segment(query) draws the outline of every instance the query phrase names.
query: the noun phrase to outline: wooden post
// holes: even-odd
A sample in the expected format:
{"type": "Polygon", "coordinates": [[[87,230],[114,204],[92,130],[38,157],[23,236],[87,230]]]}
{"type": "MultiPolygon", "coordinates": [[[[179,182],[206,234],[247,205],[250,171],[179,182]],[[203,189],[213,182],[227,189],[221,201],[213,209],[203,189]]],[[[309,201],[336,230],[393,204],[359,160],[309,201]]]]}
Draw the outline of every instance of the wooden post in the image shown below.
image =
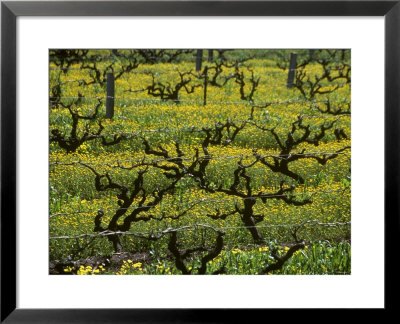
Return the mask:
{"type": "Polygon", "coordinates": [[[112,119],[114,115],[114,90],[114,74],[112,73],[107,73],[107,87],[106,106],[106,114],[105,118],[112,119]]]}
{"type": "Polygon", "coordinates": [[[287,88],[289,88],[293,87],[293,84],[296,71],[297,61],[297,53],[292,52],[290,56],[290,62],[288,74],[287,84],[287,88]]]}
{"type": "Polygon", "coordinates": [[[204,90],[203,105],[205,106],[207,103],[207,94],[208,78],[208,68],[207,65],[204,69],[204,90]]]}
{"type": "Polygon", "coordinates": [[[196,71],[200,71],[201,70],[202,62],[203,50],[197,50],[196,63],[196,71]]]}
{"type": "Polygon", "coordinates": [[[213,61],[213,51],[214,50],[210,49],[208,51],[208,61],[211,62],[213,61]]]}
{"type": "Polygon", "coordinates": [[[115,64],[116,59],[118,54],[118,51],[116,49],[112,49],[111,52],[112,56],[111,54],[111,58],[114,64],[115,64]]]}

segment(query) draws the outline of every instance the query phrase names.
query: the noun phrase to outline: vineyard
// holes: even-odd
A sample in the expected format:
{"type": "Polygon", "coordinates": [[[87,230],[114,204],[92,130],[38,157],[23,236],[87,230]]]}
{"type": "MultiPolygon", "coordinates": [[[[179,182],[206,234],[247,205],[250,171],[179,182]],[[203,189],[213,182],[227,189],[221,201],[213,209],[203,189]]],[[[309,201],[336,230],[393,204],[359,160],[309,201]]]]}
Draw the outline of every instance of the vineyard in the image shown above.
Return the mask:
{"type": "Polygon", "coordinates": [[[350,50],[181,50],[49,50],[49,274],[132,274],[228,274],[320,274],[345,275],[351,273],[351,65],[350,50]]]}

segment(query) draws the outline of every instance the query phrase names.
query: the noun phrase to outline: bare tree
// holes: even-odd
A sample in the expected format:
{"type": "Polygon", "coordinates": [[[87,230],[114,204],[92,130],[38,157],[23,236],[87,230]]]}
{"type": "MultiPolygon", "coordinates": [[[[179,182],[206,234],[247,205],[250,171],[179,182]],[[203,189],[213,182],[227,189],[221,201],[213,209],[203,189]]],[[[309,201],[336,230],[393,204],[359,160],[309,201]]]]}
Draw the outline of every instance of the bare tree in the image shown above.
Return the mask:
{"type": "Polygon", "coordinates": [[[351,106],[350,102],[341,103],[337,103],[335,107],[333,105],[329,99],[329,98],[324,102],[321,103],[325,106],[325,109],[321,107],[321,104],[312,103],[311,107],[315,107],[316,109],[322,113],[336,116],[343,115],[351,115],[351,109],[350,111],[351,106]]]}
{"type": "Polygon", "coordinates": [[[71,118],[71,128],[68,135],[58,128],[53,128],[50,132],[50,143],[56,143],[68,153],[75,152],[83,143],[97,139],[101,140],[102,145],[107,146],[117,144],[122,140],[127,138],[123,133],[119,135],[117,134],[113,135],[113,138],[110,142],[105,135],[102,135],[104,128],[99,117],[99,109],[102,105],[102,100],[97,98],[97,102],[92,110],[92,113],[87,115],[81,115],[78,109],[81,105],[83,99],[85,98],[79,93],[77,99],[71,100],[68,104],[61,101],[56,101],[58,107],[60,106],[69,111],[71,118]],[[86,122],[82,126],[80,121],[86,122]],[[94,125],[97,121],[97,130],[94,125]]]}
{"type": "MultiPolygon", "coordinates": [[[[154,215],[147,213],[161,202],[166,194],[172,192],[182,175],[169,172],[164,173],[167,178],[172,180],[162,188],[147,189],[144,185],[144,177],[149,170],[149,166],[158,167],[153,163],[147,163],[143,162],[129,167],[120,167],[126,169],[134,169],[138,168],[137,174],[133,181],[132,186],[117,183],[108,172],[101,174],[92,167],[86,164],[80,163],[90,170],[95,176],[95,187],[98,192],[110,191],[115,191],[118,199],[118,206],[115,212],[106,226],[102,225],[104,213],[103,211],[99,211],[95,219],[95,223],[94,232],[103,232],[107,231],[116,232],[125,232],[129,231],[132,225],[137,222],[145,222],[154,219],[161,220],[168,217],[164,215],[158,218],[154,215]],[[133,203],[138,200],[137,204],[133,203]]],[[[108,240],[112,242],[113,246],[115,252],[122,252],[122,247],[119,235],[116,234],[107,236],[108,240]]],[[[187,211],[186,210],[176,217],[184,215],[187,211]]]]}
{"type": "Polygon", "coordinates": [[[83,62],[80,68],[84,70],[89,70],[89,76],[91,79],[90,81],[80,80],[80,84],[87,86],[93,84],[98,84],[102,86],[104,85],[107,79],[107,73],[114,73],[114,80],[119,79],[123,74],[128,73],[132,71],[137,68],[140,64],[139,60],[134,57],[129,62],[129,63],[120,67],[119,70],[114,72],[114,62],[113,62],[104,68],[99,69],[96,62],[83,62]]]}
{"type": "Polygon", "coordinates": [[[184,54],[193,54],[195,50],[187,50],[179,49],[175,50],[153,49],[140,49],[134,50],[141,58],[145,64],[154,64],[162,62],[166,63],[170,63],[174,62],[179,61],[184,54]]]}
{"type": "Polygon", "coordinates": [[[291,129],[287,132],[286,139],[282,139],[277,133],[274,128],[268,128],[255,124],[258,129],[269,132],[272,134],[277,144],[280,149],[280,153],[276,156],[270,157],[264,157],[255,152],[255,155],[262,164],[270,168],[272,171],[281,173],[295,180],[301,184],[304,184],[305,180],[301,175],[289,169],[289,165],[293,162],[303,159],[315,159],[320,165],[325,165],[327,161],[338,157],[340,153],[351,147],[345,147],[333,153],[319,156],[315,154],[306,154],[306,148],[298,152],[292,151],[297,148],[300,144],[305,143],[310,144],[314,146],[318,146],[320,142],[325,136],[327,131],[333,127],[337,120],[321,125],[318,132],[312,132],[310,125],[303,125],[303,117],[300,115],[296,121],[292,123],[291,129]],[[274,161],[270,163],[269,158],[274,161]]]}
{"type": "Polygon", "coordinates": [[[250,84],[250,90],[246,93],[245,89],[246,87],[246,79],[244,73],[237,68],[236,69],[235,74],[234,79],[235,77],[235,82],[239,85],[240,99],[245,100],[250,102],[254,102],[254,95],[256,91],[260,81],[260,77],[256,78],[252,69],[248,68],[247,69],[251,74],[250,79],[249,77],[248,81],[250,84]]]}
{"type": "MultiPolygon", "coordinates": [[[[217,236],[215,240],[215,245],[212,247],[207,247],[204,240],[200,246],[183,250],[179,250],[179,245],[177,237],[177,231],[172,231],[170,237],[168,247],[169,251],[171,252],[175,259],[175,264],[178,269],[184,274],[205,274],[207,269],[207,264],[219,255],[222,250],[224,246],[223,235],[224,237],[225,233],[210,226],[207,226],[207,228],[211,229],[217,233],[217,236]],[[188,267],[185,263],[185,259],[186,259],[194,254],[200,252],[209,252],[206,254],[201,256],[200,263],[202,264],[198,267],[188,267]]],[[[222,267],[214,272],[213,274],[218,274],[225,273],[225,268],[223,264],[222,267]]]]}
{"type": "Polygon", "coordinates": [[[63,68],[64,73],[67,73],[69,67],[74,64],[78,64],[85,60],[92,59],[97,59],[97,56],[93,56],[89,57],[88,54],[89,50],[85,49],[80,49],[76,50],[72,49],[54,49],[49,51],[49,56],[50,62],[55,64],[57,66],[63,68]]]}
{"type": "MultiPolygon", "coordinates": [[[[191,79],[192,71],[182,72],[178,71],[179,79],[176,83],[172,83],[168,81],[163,82],[161,81],[156,81],[154,73],[150,72],[152,79],[152,84],[143,89],[142,91],[147,91],[148,94],[154,97],[159,97],[161,100],[166,101],[170,100],[177,104],[180,104],[180,99],[179,95],[180,91],[185,91],[188,95],[194,92],[196,88],[203,87],[199,84],[190,85],[192,78],[191,79]]],[[[127,91],[132,91],[131,89],[127,91]]]]}
{"type": "Polygon", "coordinates": [[[302,65],[297,65],[294,87],[298,89],[305,98],[312,99],[318,94],[328,94],[334,92],[345,84],[351,84],[351,67],[349,63],[347,63],[346,50],[324,50],[325,55],[322,55],[318,58],[311,58],[302,63],[302,65]],[[322,73],[311,75],[305,69],[312,61],[323,69],[322,73]],[[343,81],[341,84],[335,83],[331,83],[337,80],[343,81]]]}

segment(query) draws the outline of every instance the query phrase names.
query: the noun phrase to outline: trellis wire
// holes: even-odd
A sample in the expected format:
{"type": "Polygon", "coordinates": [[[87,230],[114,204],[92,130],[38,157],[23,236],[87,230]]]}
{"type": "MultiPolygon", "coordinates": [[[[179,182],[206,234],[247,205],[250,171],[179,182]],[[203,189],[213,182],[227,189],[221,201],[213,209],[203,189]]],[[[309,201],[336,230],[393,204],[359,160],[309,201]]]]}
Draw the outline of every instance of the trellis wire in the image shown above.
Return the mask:
{"type": "Polygon", "coordinates": [[[351,225],[351,221],[343,222],[323,223],[316,220],[311,220],[296,224],[277,224],[267,225],[245,226],[238,226],[216,227],[209,225],[196,223],[180,227],[181,228],[167,228],[163,230],[160,230],[148,232],[132,232],[112,231],[108,230],[98,233],[99,234],[86,233],[73,236],[54,236],[49,238],[50,240],[63,239],[76,239],[88,237],[94,238],[105,237],[113,235],[130,236],[138,236],[143,238],[147,235],[149,237],[154,237],[155,234],[166,234],[172,232],[186,231],[187,230],[202,228],[207,228],[211,229],[215,231],[221,231],[229,229],[238,229],[261,228],[290,227],[288,228],[307,226],[339,227],[344,226],[351,225]]]}
{"type": "MultiPolygon", "coordinates": [[[[278,89],[282,88],[286,88],[288,86],[285,84],[279,84],[275,85],[263,85],[263,88],[278,89]]],[[[328,83],[330,84],[325,84],[321,85],[322,88],[332,86],[337,86],[340,88],[344,87],[345,86],[349,84],[347,83],[328,83]]],[[[68,80],[61,82],[62,86],[64,84],[71,83],[75,82],[80,83],[90,82],[90,79],[89,81],[82,79],[80,80],[68,80]]],[[[143,92],[147,91],[146,87],[145,89],[131,90],[132,89],[126,90],[126,89],[122,91],[126,92],[130,92],[134,93],[139,92],[143,92]]],[[[96,84],[98,83],[94,83],[92,84],[96,84]]],[[[211,74],[212,75],[210,72],[209,75],[211,74]]]]}
{"type": "MultiPolygon", "coordinates": [[[[323,193],[343,192],[347,189],[339,189],[337,190],[311,191],[300,193],[276,194],[265,194],[253,196],[244,197],[240,198],[238,197],[234,197],[230,199],[226,198],[205,198],[193,201],[187,202],[192,207],[201,203],[216,202],[231,202],[236,200],[239,201],[251,199],[251,200],[258,199],[266,198],[287,197],[293,196],[312,195],[323,193]]],[[[89,211],[77,211],[62,213],[58,213],[49,215],[49,218],[52,218],[56,216],[63,216],[73,214],[88,214],[101,211],[104,212],[121,210],[136,209],[152,208],[157,205],[143,205],[141,206],[132,206],[125,208],[118,208],[100,209],[89,211]]],[[[180,205],[176,203],[174,204],[159,204],[163,207],[169,207],[176,206],[180,205]]]]}
{"type": "MultiPolygon", "coordinates": [[[[114,167],[113,165],[109,165],[108,163],[122,163],[133,162],[152,163],[173,161],[177,159],[187,161],[193,160],[193,158],[175,157],[171,157],[169,158],[148,160],[140,159],[128,159],[111,161],[107,163],[103,162],[99,162],[81,161],[83,160],[64,162],[55,161],[49,163],[50,166],[55,165],[74,165],[81,164],[100,165],[104,165],[114,167]]],[[[258,155],[262,158],[268,157],[277,158],[284,159],[282,160],[288,159],[292,156],[303,156],[307,157],[333,155],[351,155],[347,152],[321,152],[299,153],[294,153],[296,152],[288,154],[282,154],[274,155],[272,154],[258,155]]],[[[245,159],[248,158],[255,157],[255,155],[245,155],[241,154],[239,155],[215,156],[208,155],[200,156],[199,155],[199,159],[204,160],[211,160],[228,159],[241,158],[245,159]]]]}
{"type": "MultiPolygon", "coordinates": [[[[181,53],[176,57],[167,56],[163,57],[155,56],[137,57],[137,59],[142,59],[144,60],[149,59],[155,61],[160,61],[161,63],[166,60],[181,60],[181,62],[196,62],[197,56],[190,56],[189,53],[181,53]],[[188,57],[179,57],[179,55],[185,55],[188,57]]],[[[217,59],[222,59],[226,61],[234,61],[242,59],[250,60],[251,59],[272,59],[277,54],[270,54],[268,55],[263,55],[255,57],[232,56],[221,55],[215,56],[214,61],[219,60],[217,59]]],[[[117,59],[122,61],[132,59],[129,57],[123,57],[124,54],[120,55],[110,56],[96,56],[96,53],[93,57],[93,61],[100,60],[113,60],[117,59]]],[[[87,57],[82,61],[92,61],[92,57],[87,57]]],[[[206,56],[203,56],[203,60],[207,58],[206,56]]],[[[146,62],[139,62],[142,64],[146,64],[146,62]]],[[[173,62],[163,62],[165,63],[171,63],[173,62]]]]}
{"type": "MultiPolygon", "coordinates": [[[[117,70],[108,69],[104,71],[108,71],[114,73],[118,73],[125,72],[124,77],[130,74],[134,74],[153,75],[157,76],[172,73],[170,72],[191,73],[192,75],[196,75],[196,71],[192,73],[192,70],[186,71],[179,71],[178,66],[174,66],[171,70],[145,70],[141,71],[131,70],[133,71],[117,70]]],[[[307,69],[299,69],[293,68],[295,69],[288,69],[280,71],[279,70],[266,72],[262,75],[282,74],[283,76],[286,74],[286,70],[290,71],[294,71],[307,72],[307,69]]],[[[48,69],[58,71],[59,70],[69,71],[67,70],[76,71],[80,71],[88,68],[55,68],[51,67],[48,69]]],[[[208,75],[212,76],[213,75],[219,75],[222,77],[233,76],[235,73],[228,73],[228,75],[220,73],[209,71],[208,75]]],[[[341,71],[347,68],[351,68],[348,66],[344,66],[340,68],[329,68],[325,71],[341,71]]],[[[62,82],[74,82],[80,80],[66,80],[62,82]]],[[[197,71],[197,75],[201,76],[203,72],[197,71]]],[[[210,65],[209,68],[213,68],[210,65]]]]}
{"type": "MultiPolygon", "coordinates": [[[[204,132],[203,128],[190,127],[186,128],[162,129],[143,129],[138,132],[133,132],[109,133],[97,135],[95,134],[91,134],[91,138],[103,138],[106,136],[123,136],[129,139],[143,136],[144,133],[178,133],[187,132],[191,133],[198,132],[204,132]]],[[[338,119],[351,116],[347,114],[341,115],[331,115],[327,116],[323,115],[302,115],[303,118],[316,118],[314,119],[323,118],[334,118],[338,119]]],[[[241,123],[245,122],[249,122],[249,120],[235,120],[235,122],[241,123]]],[[[202,126],[205,128],[209,128],[212,126],[202,126]]],[[[270,117],[272,120],[276,118],[270,117]]]]}
{"type": "MultiPolygon", "coordinates": [[[[107,133],[98,135],[94,134],[89,134],[93,138],[102,138],[106,136],[124,136],[128,139],[143,136],[144,133],[176,133],[187,132],[191,133],[198,132],[204,132],[204,128],[209,128],[213,126],[202,126],[202,128],[197,128],[194,126],[190,126],[186,128],[162,129],[142,129],[137,132],[131,132],[111,133],[107,133]]],[[[302,118],[312,119],[325,118],[334,118],[338,119],[352,116],[349,114],[342,114],[340,115],[301,115],[302,118]]],[[[253,120],[233,120],[234,122],[241,123],[249,123],[253,120]]],[[[279,118],[271,117],[273,116],[268,116],[269,120],[279,120],[279,118]]]]}
{"type": "MultiPolygon", "coordinates": [[[[266,108],[264,107],[257,107],[257,105],[267,105],[265,104],[274,105],[304,103],[308,104],[325,103],[341,103],[350,102],[350,100],[346,99],[339,101],[329,101],[328,99],[322,100],[313,100],[315,101],[308,100],[291,99],[283,101],[267,101],[269,100],[253,102],[247,101],[207,101],[208,104],[230,104],[247,105],[251,105],[257,108],[266,108]]],[[[142,101],[157,102],[161,101],[166,102],[170,101],[175,102],[179,102],[204,103],[200,100],[184,99],[172,99],[150,98],[141,98],[119,97],[111,97],[116,100],[137,101],[142,101]]],[[[94,97],[92,96],[84,97],[80,97],[70,96],[68,97],[49,97],[49,102],[59,102],[60,99],[78,99],[83,100],[90,99],[88,100],[97,99],[95,100],[103,99],[107,99],[107,96],[98,96],[94,97]]]]}
{"type": "MultiPolygon", "coordinates": [[[[173,65],[171,70],[159,70],[155,71],[149,70],[137,71],[133,70],[129,71],[123,70],[114,70],[110,68],[107,69],[97,68],[98,71],[103,71],[101,72],[108,71],[114,73],[119,73],[123,72],[127,75],[130,74],[146,74],[144,75],[151,74],[158,75],[167,74],[173,72],[179,72],[183,73],[192,72],[193,75],[194,74],[200,74],[200,71],[194,71],[193,73],[192,70],[186,71],[182,71],[178,70],[179,65],[175,65],[174,67],[173,65]]],[[[54,71],[75,71],[94,70],[87,67],[49,67],[49,70],[54,71]]],[[[270,71],[265,74],[269,75],[276,74],[283,74],[286,72],[277,70],[275,71],[270,71]]],[[[209,75],[213,75],[216,74],[221,75],[221,73],[211,72],[209,72],[209,75]]],[[[208,66],[211,67],[213,66],[208,66]]]]}
{"type": "MultiPolygon", "coordinates": [[[[240,56],[236,57],[225,57],[224,61],[229,64],[235,63],[242,64],[246,62],[244,61],[255,59],[262,59],[262,57],[243,57],[240,56]],[[237,60],[246,60],[241,62],[237,60]]],[[[73,70],[83,70],[89,67],[62,67],[56,66],[58,67],[49,67],[50,70],[60,70],[64,71],[73,70]]],[[[196,62],[197,59],[196,56],[191,59],[185,58],[181,59],[180,63],[191,63],[196,62]]],[[[324,60],[330,64],[335,63],[342,64],[350,64],[345,62],[347,60],[324,60]]],[[[148,59],[158,60],[161,61],[168,58],[148,57],[148,59]]],[[[107,59],[114,60],[114,57],[100,57],[105,60],[107,59]]],[[[179,62],[161,62],[164,63],[173,65],[179,62]]],[[[137,62],[145,66],[146,62],[137,62]]],[[[113,72],[123,72],[123,70],[117,70],[113,72]]],[[[129,58],[122,58],[122,60],[129,60],[129,58]]],[[[214,62],[205,62],[208,64],[212,64],[214,62]]],[[[339,69],[341,68],[330,68],[333,70],[339,69]]],[[[103,63],[100,61],[98,62],[92,62],[95,63],[103,63]]],[[[318,58],[313,61],[318,62],[318,58]]],[[[76,64],[80,64],[83,62],[75,63],[76,64]]],[[[280,71],[276,71],[276,72],[284,73],[280,71]]],[[[342,68],[348,67],[346,65],[342,68]]],[[[288,68],[283,71],[289,70],[288,68]]],[[[213,61],[218,61],[217,59],[213,61]]],[[[299,70],[304,70],[303,68],[299,70]]],[[[130,73],[135,71],[130,71],[130,73]]],[[[165,71],[160,71],[163,72],[165,71]]]]}

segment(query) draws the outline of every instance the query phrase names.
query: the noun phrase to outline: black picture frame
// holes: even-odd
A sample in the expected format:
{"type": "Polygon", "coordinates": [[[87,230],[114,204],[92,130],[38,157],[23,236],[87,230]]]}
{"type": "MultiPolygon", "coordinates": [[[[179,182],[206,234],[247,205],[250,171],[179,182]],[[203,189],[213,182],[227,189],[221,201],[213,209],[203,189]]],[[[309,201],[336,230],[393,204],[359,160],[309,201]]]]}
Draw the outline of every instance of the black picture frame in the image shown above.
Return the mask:
{"type": "MultiPolygon", "coordinates": [[[[397,247],[391,242],[399,236],[400,221],[399,216],[399,163],[400,147],[399,142],[400,64],[400,0],[394,1],[122,1],[2,1],[1,6],[1,323],[114,323],[173,322],[177,323],[222,322],[234,322],[239,312],[251,312],[251,318],[265,315],[265,310],[247,309],[217,309],[211,310],[177,309],[16,309],[17,294],[16,289],[16,195],[17,191],[16,176],[17,157],[16,120],[16,44],[17,40],[16,19],[20,16],[384,16],[385,25],[385,179],[385,310],[391,310],[398,305],[394,293],[399,283],[398,276],[395,272],[394,261],[398,256],[397,247]]],[[[373,259],[370,268],[364,271],[373,270],[373,259]]]]}

